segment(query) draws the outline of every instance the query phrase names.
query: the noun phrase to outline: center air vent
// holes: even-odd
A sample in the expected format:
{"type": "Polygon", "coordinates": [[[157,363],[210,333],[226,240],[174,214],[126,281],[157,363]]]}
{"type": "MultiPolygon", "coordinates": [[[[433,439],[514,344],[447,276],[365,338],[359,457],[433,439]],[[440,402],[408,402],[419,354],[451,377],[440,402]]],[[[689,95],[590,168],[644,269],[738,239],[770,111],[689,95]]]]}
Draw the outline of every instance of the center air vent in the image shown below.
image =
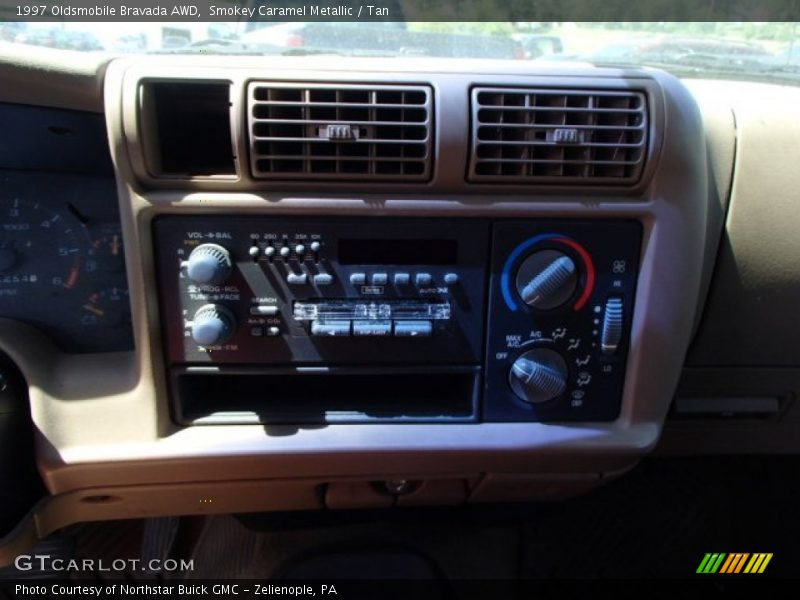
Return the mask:
{"type": "Polygon", "coordinates": [[[644,165],[647,147],[648,119],[646,97],[642,92],[619,90],[572,90],[480,87],[472,89],[472,153],[468,179],[480,182],[622,184],[633,184],[639,180],[644,165]]]}
{"type": "Polygon", "coordinates": [[[425,181],[431,175],[432,120],[432,92],[428,86],[408,86],[253,82],[248,87],[248,119],[253,177],[277,179],[425,181]]]}

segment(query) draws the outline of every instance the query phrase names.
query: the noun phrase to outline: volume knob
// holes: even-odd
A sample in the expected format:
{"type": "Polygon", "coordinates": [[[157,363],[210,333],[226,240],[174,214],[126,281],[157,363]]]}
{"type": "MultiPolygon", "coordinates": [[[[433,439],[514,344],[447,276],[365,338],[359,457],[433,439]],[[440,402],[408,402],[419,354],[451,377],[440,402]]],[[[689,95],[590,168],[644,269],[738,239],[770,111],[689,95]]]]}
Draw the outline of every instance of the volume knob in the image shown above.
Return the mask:
{"type": "Polygon", "coordinates": [[[192,251],[187,262],[187,274],[190,279],[199,284],[218,285],[225,281],[231,273],[232,267],[232,262],[230,254],[225,248],[216,244],[201,244],[192,251]]]}
{"type": "Polygon", "coordinates": [[[524,260],[517,271],[517,289],[523,301],[531,307],[544,310],[553,309],[567,302],[574,292],[578,282],[578,275],[575,263],[569,256],[557,250],[545,249],[533,253],[524,260]]]}
{"type": "Polygon", "coordinates": [[[236,325],[235,317],[230,310],[223,306],[214,304],[206,304],[198,309],[194,316],[191,328],[191,334],[194,341],[199,345],[205,347],[221,345],[227,341],[234,332],[236,325]]]}
{"type": "Polygon", "coordinates": [[[516,395],[521,399],[530,403],[541,403],[561,396],[567,388],[568,369],[564,360],[556,351],[545,348],[539,348],[527,352],[518,357],[513,364],[509,377],[510,386],[516,395]]]}

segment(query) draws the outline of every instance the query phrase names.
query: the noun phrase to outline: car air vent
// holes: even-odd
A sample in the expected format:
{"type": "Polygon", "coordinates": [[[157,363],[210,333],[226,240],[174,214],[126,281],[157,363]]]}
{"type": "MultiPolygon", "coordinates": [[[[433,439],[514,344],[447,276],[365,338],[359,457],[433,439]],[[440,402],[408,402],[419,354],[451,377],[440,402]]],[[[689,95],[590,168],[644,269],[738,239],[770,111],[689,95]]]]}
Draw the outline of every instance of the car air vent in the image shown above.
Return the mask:
{"type": "Polygon", "coordinates": [[[414,86],[252,82],[248,88],[251,164],[254,177],[276,179],[423,181],[429,179],[431,171],[432,109],[432,95],[430,86],[414,86]]]}
{"type": "Polygon", "coordinates": [[[472,90],[472,152],[468,179],[479,182],[541,183],[632,184],[640,180],[647,148],[648,117],[645,93],[622,90],[575,90],[479,87],[472,90]]]}

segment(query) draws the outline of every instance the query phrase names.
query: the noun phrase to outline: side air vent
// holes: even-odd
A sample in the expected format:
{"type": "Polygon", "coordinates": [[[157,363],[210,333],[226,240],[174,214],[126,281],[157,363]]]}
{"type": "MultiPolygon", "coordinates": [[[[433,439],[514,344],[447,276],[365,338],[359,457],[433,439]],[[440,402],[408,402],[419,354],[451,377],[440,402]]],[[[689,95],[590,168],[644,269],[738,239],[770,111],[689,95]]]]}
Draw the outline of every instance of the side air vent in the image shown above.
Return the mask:
{"type": "Polygon", "coordinates": [[[426,86],[408,86],[253,82],[248,87],[248,122],[250,134],[251,165],[254,177],[274,179],[425,181],[430,178],[432,161],[431,154],[433,132],[431,88],[426,86]]]}
{"type": "Polygon", "coordinates": [[[493,88],[480,87],[472,90],[472,151],[468,180],[480,182],[539,183],[632,184],[639,180],[645,161],[648,137],[648,114],[645,94],[636,91],[493,88]]]}

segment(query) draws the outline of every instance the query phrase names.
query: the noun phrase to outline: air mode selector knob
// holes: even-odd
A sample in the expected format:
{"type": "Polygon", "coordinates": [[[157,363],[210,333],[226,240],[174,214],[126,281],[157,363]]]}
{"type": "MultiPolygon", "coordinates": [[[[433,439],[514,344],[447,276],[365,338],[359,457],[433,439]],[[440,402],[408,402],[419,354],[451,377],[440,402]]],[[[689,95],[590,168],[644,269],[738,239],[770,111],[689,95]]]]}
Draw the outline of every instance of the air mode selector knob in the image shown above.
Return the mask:
{"type": "Polygon", "coordinates": [[[509,377],[510,386],[516,395],[523,401],[536,404],[557,398],[563,394],[567,387],[568,369],[564,360],[558,352],[547,348],[537,348],[523,354],[516,359],[512,366],[509,377]]]}
{"type": "Polygon", "coordinates": [[[219,245],[210,243],[199,245],[192,251],[186,264],[187,275],[190,279],[199,284],[217,285],[223,283],[228,277],[232,270],[232,262],[230,254],[227,249],[219,245]]]}
{"type": "Polygon", "coordinates": [[[574,260],[559,250],[545,249],[534,252],[525,259],[520,265],[517,272],[516,284],[518,292],[523,301],[533,308],[544,310],[556,308],[567,302],[573,294],[578,284],[578,273],[574,260]]]}
{"type": "Polygon", "coordinates": [[[191,326],[191,336],[197,344],[204,347],[217,346],[226,342],[232,335],[236,327],[236,319],[230,310],[223,306],[214,304],[206,304],[198,309],[194,316],[191,326]]]}

